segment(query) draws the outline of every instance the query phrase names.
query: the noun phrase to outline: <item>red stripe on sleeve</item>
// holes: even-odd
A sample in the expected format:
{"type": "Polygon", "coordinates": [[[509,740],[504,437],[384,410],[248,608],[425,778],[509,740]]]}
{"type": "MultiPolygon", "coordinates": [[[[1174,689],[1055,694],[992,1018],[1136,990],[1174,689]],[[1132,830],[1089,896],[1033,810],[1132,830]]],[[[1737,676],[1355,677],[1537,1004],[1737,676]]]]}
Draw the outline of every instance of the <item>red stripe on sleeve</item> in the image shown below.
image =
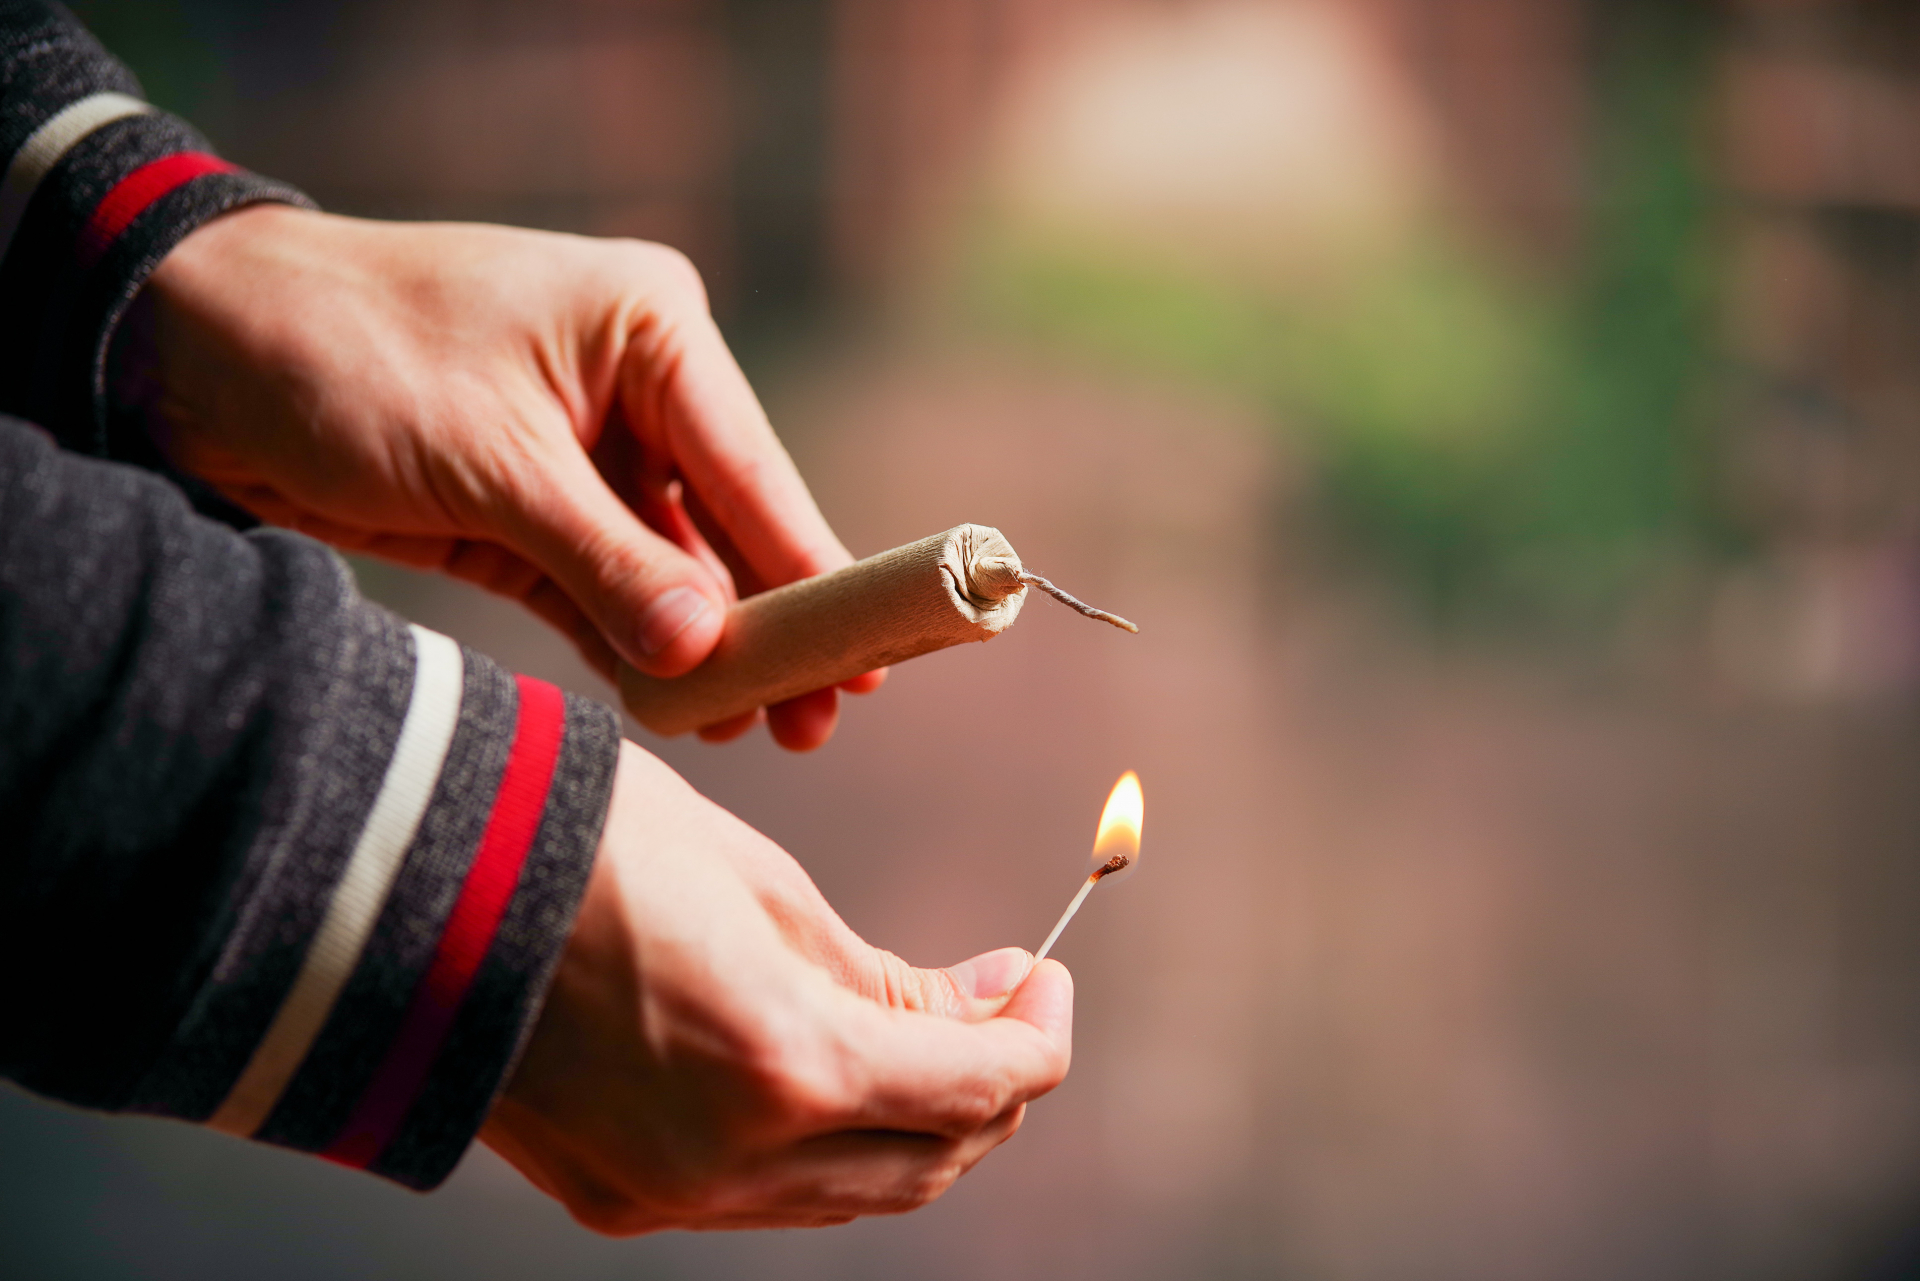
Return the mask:
{"type": "Polygon", "coordinates": [[[491,813],[472,866],[447,921],[433,959],[414,994],[398,1033],[346,1126],[322,1156],[359,1169],[371,1165],[390,1142],[419,1095],[507,911],[542,817],[561,745],[564,723],[564,696],[550,684],[519,675],[519,705],[515,736],[491,813]]]}
{"type": "Polygon", "coordinates": [[[114,185],[96,206],[79,235],[77,253],[83,267],[90,268],[99,261],[136,218],[160,198],[196,178],[209,174],[235,172],[237,167],[208,153],[183,152],[169,155],[136,168],[114,185]]]}

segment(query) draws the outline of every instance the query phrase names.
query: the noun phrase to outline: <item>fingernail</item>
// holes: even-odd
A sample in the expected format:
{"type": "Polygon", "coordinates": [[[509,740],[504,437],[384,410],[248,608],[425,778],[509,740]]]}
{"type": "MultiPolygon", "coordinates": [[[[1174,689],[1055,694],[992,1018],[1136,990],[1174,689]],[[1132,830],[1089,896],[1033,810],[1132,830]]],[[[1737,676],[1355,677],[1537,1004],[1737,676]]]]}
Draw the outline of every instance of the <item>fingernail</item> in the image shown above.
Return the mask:
{"type": "Polygon", "coordinates": [[[639,642],[644,655],[651,657],[661,651],[712,607],[707,598],[695,589],[682,586],[663,592],[642,615],[639,621],[639,642]]]}
{"type": "Polygon", "coordinates": [[[1027,976],[1033,965],[1032,955],[1019,947],[1008,947],[977,956],[948,968],[948,972],[959,990],[978,999],[989,999],[1004,996],[1013,991],[1027,976]]]}

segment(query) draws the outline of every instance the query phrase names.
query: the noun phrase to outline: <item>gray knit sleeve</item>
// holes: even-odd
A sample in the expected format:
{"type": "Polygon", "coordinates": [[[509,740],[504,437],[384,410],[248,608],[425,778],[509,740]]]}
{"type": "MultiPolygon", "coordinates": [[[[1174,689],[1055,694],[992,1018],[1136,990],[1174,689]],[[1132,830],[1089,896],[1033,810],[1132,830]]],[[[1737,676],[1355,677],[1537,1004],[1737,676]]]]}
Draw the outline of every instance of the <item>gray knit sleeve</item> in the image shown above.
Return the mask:
{"type": "Polygon", "coordinates": [[[137,468],[75,456],[26,424],[0,418],[0,975],[0,1073],[31,1090],[88,1107],[161,1113],[318,1154],[425,1189],[446,1177],[478,1129],[532,1025],[585,884],[610,794],[619,733],[609,710],[522,676],[364,602],[339,558],[313,540],[275,529],[242,534],[193,514],[177,489],[137,468]]]}

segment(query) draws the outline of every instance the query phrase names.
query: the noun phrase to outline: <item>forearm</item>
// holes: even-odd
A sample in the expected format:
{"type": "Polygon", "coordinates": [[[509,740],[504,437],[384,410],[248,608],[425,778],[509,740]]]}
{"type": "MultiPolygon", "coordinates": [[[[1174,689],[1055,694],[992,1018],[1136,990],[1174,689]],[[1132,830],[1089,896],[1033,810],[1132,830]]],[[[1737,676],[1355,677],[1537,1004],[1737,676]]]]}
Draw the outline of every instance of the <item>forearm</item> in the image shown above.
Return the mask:
{"type": "Polygon", "coordinates": [[[534,1015],[570,925],[600,831],[618,739],[612,716],[366,605],[334,555],[302,537],[267,530],[243,537],[191,514],[174,490],[132,469],[72,457],[20,424],[0,422],[0,808],[7,838],[0,859],[0,972],[11,975],[0,1030],[0,1072],[31,1089],[84,1105],[170,1114],[337,1158],[422,1187],[443,1178],[478,1127],[534,1015]]]}

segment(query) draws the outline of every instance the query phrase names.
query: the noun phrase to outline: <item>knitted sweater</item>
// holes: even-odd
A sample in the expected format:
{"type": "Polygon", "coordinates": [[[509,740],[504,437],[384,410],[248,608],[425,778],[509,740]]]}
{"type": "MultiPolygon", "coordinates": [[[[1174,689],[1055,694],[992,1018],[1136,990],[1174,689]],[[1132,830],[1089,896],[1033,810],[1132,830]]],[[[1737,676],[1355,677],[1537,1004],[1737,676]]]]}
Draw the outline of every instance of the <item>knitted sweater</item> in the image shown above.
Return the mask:
{"type": "Polygon", "coordinates": [[[424,1189],[444,1180],[478,1130],[530,1030],[577,907],[607,808],[619,737],[614,715],[369,605],[329,549],[285,530],[240,530],[197,514],[140,435],[109,423],[102,372],[115,325],[160,258],[203,221],[251,201],[307,202],[297,191],[221,162],[192,128],[141,103],[136,82],[60,7],[0,1],[0,412],[0,509],[0,974],[0,1074],[33,1091],[87,1107],[163,1114],[307,1151],[424,1189]]]}

